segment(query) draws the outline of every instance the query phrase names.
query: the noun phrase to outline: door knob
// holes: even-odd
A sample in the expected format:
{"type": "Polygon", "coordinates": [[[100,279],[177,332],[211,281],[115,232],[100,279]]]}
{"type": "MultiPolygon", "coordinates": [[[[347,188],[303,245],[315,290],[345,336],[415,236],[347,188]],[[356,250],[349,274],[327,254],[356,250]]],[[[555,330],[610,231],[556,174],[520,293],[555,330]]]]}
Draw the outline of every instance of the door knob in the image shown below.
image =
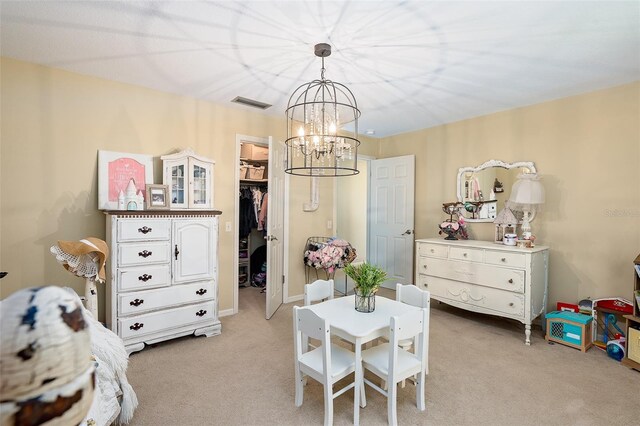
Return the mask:
{"type": "Polygon", "coordinates": [[[272,235],[268,235],[270,236],[267,236],[267,241],[277,241],[278,239],[278,238],[272,235]]]}
{"type": "Polygon", "coordinates": [[[408,229],[402,234],[400,235],[411,235],[413,232],[413,230],[408,229]]]}

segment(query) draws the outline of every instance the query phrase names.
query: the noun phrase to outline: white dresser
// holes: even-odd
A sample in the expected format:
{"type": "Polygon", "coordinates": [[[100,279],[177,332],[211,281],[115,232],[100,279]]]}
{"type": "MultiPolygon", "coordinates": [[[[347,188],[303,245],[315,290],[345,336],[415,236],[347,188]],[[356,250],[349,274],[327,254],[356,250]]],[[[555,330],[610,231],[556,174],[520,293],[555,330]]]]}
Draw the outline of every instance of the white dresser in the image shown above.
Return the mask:
{"type": "Polygon", "coordinates": [[[122,338],[129,353],[143,349],[145,345],[189,334],[212,336],[221,333],[221,325],[218,316],[218,287],[217,283],[218,255],[218,211],[108,211],[107,216],[107,243],[110,249],[108,268],[106,299],[107,326],[122,338]]]}
{"type": "Polygon", "coordinates": [[[525,325],[525,344],[530,345],[531,323],[537,317],[546,312],[548,281],[548,247],[538,246],[529,249],[512,247],[485,241],[467,240],[450,241],[435,238],[416,240],[416,284],[429,290],[433,299],[461,308],[476,312],[510,318],[520,321],[525,325]]]}

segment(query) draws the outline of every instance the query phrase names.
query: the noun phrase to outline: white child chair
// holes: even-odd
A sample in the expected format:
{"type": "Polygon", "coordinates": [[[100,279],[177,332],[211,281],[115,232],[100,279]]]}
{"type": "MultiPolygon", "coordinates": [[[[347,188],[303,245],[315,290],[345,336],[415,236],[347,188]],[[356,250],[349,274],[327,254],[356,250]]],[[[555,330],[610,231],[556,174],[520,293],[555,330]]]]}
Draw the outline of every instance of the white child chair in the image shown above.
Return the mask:
{"type": "MultiPolygon", "coordinates": [[[[304,286],[304,306],[308,306],[315,302],[320,302],[326,300],[334,299],[334,279],[326,280],[321,280],[319,279],[304,286]]],[[[307,348],[308,347],[315,348],[314,344],[309,346],[309,339],[307,335],[303,339],[303,347],[307,348]]]]}
{"type": "MultiPolygon", "coordinates": [[[[324,425],[333,425],[333,400],[355,386],[355,380],[337,392],[333,393],[333,384],[347,376],[355,371],[355,356],[351,351],[330,343],[330,325],[328,321],[319,317],[309,309],[294,306],[293,320],[295,353],[295,404],[298,408],[302,405],[304,397],[304,376],[311,377],[323,385],[324,391],[324,425]],[[315,349],[308,351],[308,347],[302,343],[305,336],[320,340],[321,344],[315,349]]],[[[364,400],[364,394],[362,394],[362,400],[364,400]]]]}
{"type": "MultiPolygon", "coordinates": [[[[396,301],[418,307],[427,309],[427,318],[425,340],[426,340],[425,359],[425,374],[428,375],[428,361],[429,339],[429,328],[430,306],[430,292],[426,290],[422,290],[414,285],[403,285],[397,282],[396,287],[396,301]]],[[[399,346],[403,349],[409,351],[414,342],[414,339],[404,339],[399,342],[399,346]]]]}
{"type": "Polygon", "coordinates": [[[398,317],[391,317],[389,342],[362,351],[362,361],[363,367],[382,379],[390,386],[386,391],[369,380],[365,378],[364,382],[388,398],[388,424],[397,426],[397,384],[410,377],[416,376],[416,406],[421,411],[425,411],[425,389],[424,385],[425,377],[428,324],[428,312],[425,307],[417,311],[411,312],[398,317]],[[400,340],[415,338],[415,353],[409,352],[399,347],[400,340]]]}

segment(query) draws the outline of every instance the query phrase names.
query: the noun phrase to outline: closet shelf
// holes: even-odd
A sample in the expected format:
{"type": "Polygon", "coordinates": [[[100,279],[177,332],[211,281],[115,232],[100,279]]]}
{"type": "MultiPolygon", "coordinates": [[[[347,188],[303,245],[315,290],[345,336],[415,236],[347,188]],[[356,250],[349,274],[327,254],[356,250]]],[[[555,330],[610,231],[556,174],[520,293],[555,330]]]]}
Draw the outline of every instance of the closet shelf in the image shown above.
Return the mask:
{"type": "Polygon", "coordinates": [[[248,183],[255,184],[257,183],[266,184],[268,183],[268,179],[262,179],[258,180],[254,179],[240,179],[240,182],[243,183],[248,183]]]}
{"type": "Polygon", "coordinates": [[[259,163],[264,164],[268,163],[268,159],[262,160],[255,160],[253,159],[240,157],[240,161],[242,161],[250,163],[259,163]]]}

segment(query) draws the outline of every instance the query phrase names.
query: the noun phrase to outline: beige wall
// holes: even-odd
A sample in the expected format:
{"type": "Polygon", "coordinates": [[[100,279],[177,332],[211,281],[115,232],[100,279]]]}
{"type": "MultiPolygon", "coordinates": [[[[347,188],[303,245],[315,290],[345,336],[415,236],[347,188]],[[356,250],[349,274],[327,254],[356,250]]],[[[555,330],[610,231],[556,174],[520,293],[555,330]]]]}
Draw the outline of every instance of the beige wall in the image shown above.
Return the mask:
{"type": "MultiPolygon", "coordinates": [[[[494,114],[382,139],[379,154],[380,158],[408,154],[416,154],[416,238],[437,237],[437,225],[446,215],[440,210],[443,202],[454,201],[457,169],[466,166],[476,166],[490,159],[508,161],[533,161],[542,177],[546,190],[546,205],[532,223],[533,231],[541,244],[550,246],[550,289],[549,306],[554,307],[556,301],[574,302],[587,297],[622,296],[631,300],[633,280],[632,261],[640,252],[640,84],[636,83],[494,114]]],[[[472,238],[489,240],[493,238],[493,224],[470,224],[472,238]]]]}
{"type": "MultiPolygon", "coordinates": [[[[105,237],[104,215],[97,210],[97,149],[148,154],[158,156],[188,147],[215,160],[215,208],[223,211],[221,222],[236,222],[234,183],[236,134],[284,138],[285,120],[216,104],[3,58],[0,67],[2,126],[0,152],[0,269],[11,273],[0,282],[0,299],[21,288],[46,284],[67,285],[83,292],[83,281],[62,270],[48,250],[58,240],[71,240],[90,236],[105,237]]],[[[439,205],[455,198],[455,180],[458,167],[479,164],[489,159],[534,161],[544,179],[547,192],[545,211],[531,224],[541,243],[551,246],[550,301],[620,295],[629,298],[632,274],[631,261],[640,251],[640,189],[636,173],[640,164],[639,83],[377,140],[364,137],[359,154],[382,157],[407,154],[416,154],[416,238],[437,236],[437,225],[444,217],[439,205]]],[[[307,178],[290,177],[289,297],[301,294],[304,281],[302,254],[307,236],[330,234],[325,222],[333,217],[333,180],[321,179],[321,204],[317,212],[303,213],[302,204],[310,197],[307,178]]],[[[220,230],[220,310],[233,307],[233,234],[220,230]]],[[[492,227],[488,224],[472,224],[474,238],[492,239],[492,227]]],[[[155,159],[155,182],[161,182],[160,161],[155,159]]],[[[104,313],[104,287],[100,287],[101,312],[104,313]]]]}
{"type": "MultiPolygon", "coordinates": [[[[22,288],[50,284],[70,286],[83,293],[83,280],[64,271],[49,252],[49,247],[59,240],[75,240],[88,236],[105,237],[105,217],[97,208],[97,150],[150,154],[156,157],[191,146],[197,153],[215,160],[214,207],[222,211],[221,224],[238,220],[234,210],[235,148],[236,133],[284,140],[285,125],[283,117],[269,117],[242,109],[229,108],[207,102],[8,59],[1,58],[1,105],[2,117],[0,161],[0,270],[10,273],[0,284],[0,299],[22,288]]],[[[332,194],[317,213],[303,213],[301,204],[308,191],[308,181],[301,178],[291,178],[291,276],[290,295],[301,294],[304,277],[301,249],[305,239],[332,217],[332,194]]],[[[220,228],[220,311],[233,308],[233,264],[235,256],[232,232],[220,228]]],[[[155,182],[162,182],[161,162],[155,158],[155,182]]],[[[104,318],[104,286],[99,286],[100,316],[104,318]]]]}

